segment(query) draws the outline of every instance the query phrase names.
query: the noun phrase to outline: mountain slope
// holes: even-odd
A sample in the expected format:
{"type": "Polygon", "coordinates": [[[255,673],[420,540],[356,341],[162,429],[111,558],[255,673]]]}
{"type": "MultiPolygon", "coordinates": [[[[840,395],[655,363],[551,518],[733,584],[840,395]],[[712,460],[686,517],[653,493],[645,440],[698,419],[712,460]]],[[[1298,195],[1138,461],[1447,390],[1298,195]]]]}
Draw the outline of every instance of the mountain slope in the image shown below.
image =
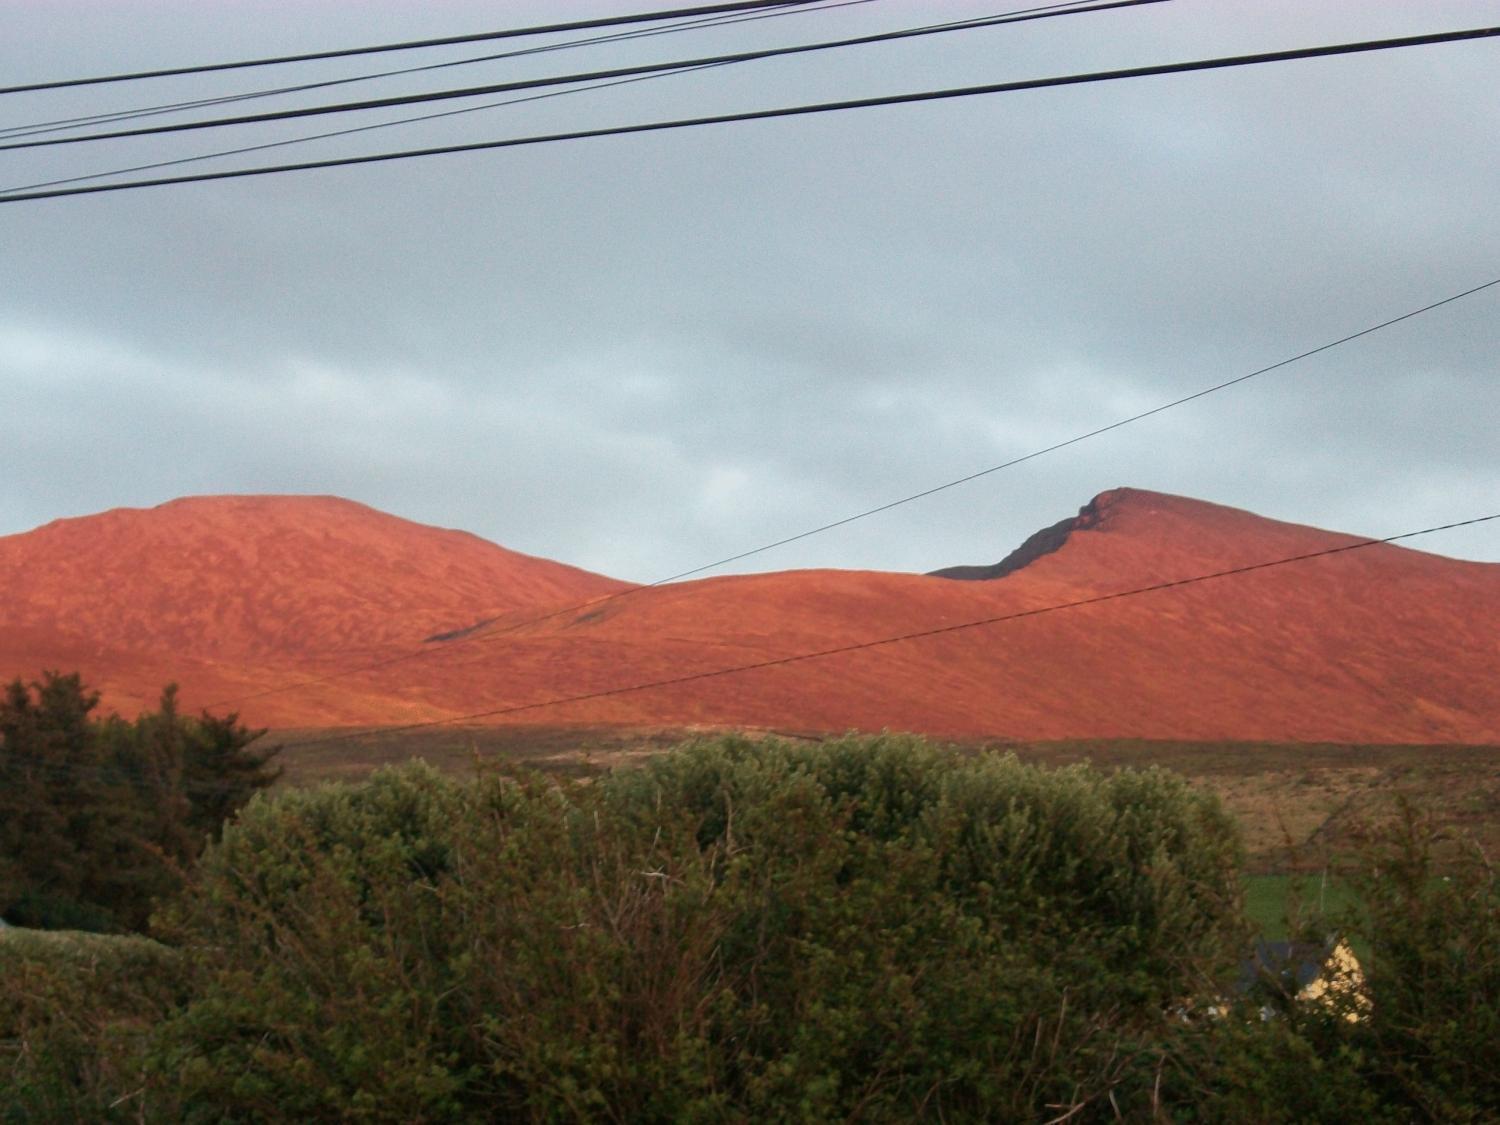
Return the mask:
{"type": "Polygon", "coordinates": [[[82,637],[113,648],[170,653],[176,657],[237,663],[297,663],[312,657],[376,651],[394,644],[411,644],[523,606],[578,602],[623,589],[626,584],[565,565],[513,552],[463,532],[426,527],[340,498],[296,496],[223,496],[182,499],[150,509],[118,509],[95,516],[57,521],[26,534],[0,538],[0,573],[9,597],[3,623],[82,637]]]}
{"type": "MultiPolygon", "coordinates": [[[[506,716],[512,721],[695,722],[820,729],[894,727],[957,735],[1400,741],[1500,741],[1500,566],[1460,562],[1393,546],[1376,546],[1252,573],[823,658],[506,716]]],[[[1096,498],[1055,546],[999,580],[964,582],[930,576],[824,571],[718,578],[648,591],[441,657],[443,691],[423,694],[434,705],[481,699],[485,710],[671,678],[1005,615],[1358,542],[1358,538],[1275,521],[1214,504],[1134,490],[1116,490],[1096,498]]]]}
{"type": "MultiPolygon", "coordinates": [[[[181,655],[211,661],[216,686],[199,690],[188,671],[181,674],[189,703],[202,702],[235,677],[251,691],[422,650],[421,657],[243,703],[247,719],[272,724],[394,723],[489,712],[503,722],[740,725],[800,730],[911,729],[942,735],[1029,738],[1116,737],[1500,743],[1500,565],[1459,562],[1388,544],[1094,605],[1050,611],[1064,603],[1357,542],[1354,538],[1180,497],[1120,488],[1103,494],[981,580],[873,572],[809,571],[716,578],[658,587],[564,613],[563,588],[587,597],[623,589],[619,583],[506,553],[507,566],[535,576],[535,585],[513,581],[509,603],[483,582],[474,601],[409,580],[396,555],[355,573],[355,556],[332,552],[351,573],[328,574],[308,554],[317,536],[303,527],[298,572],[279,573],[287,551],[274,535],[248,534],[261,565],[214,570],[223,579],[205,605],[196,602],[171,567],[141,568],[123,601],[113,585],[95,584],[94,621],[144,623],[131,605],[187,602],[181,612],[206,627],[248,602],[266,616],[245,617],[240,655],[185,649],[181,655]],[[997,617],[1012,620],[730,675],[704,673],[997,617]],[[500,612],[493,624],[455,639],[424,643],[425,637],[500,612]],[[277,607],[293,588],[316,592],[321,611],[277,607]],[[619,689],[667,678],[679,682],[639,693],[619,689]],[[596,693],[601,696],[544,708],[531,705],[596,693]],[[333,597],[356,587],[360,598],[333,597]]],[[[57,611],[55,626],[75,637],[98,635],[57,611]]],[[[182,549],[163,539],[159,554],[176,560],[182,549]]],[[[265,525],[278,529],[286,517],[261,514],[265,525]]],[[[132,642],[116,636],[113,662],[132,642]]],[[[5,575],[7,541],[0,541],[0,577],[5,575]]],[[[960,568],[971,577],[997,568],[960,568]]]]}

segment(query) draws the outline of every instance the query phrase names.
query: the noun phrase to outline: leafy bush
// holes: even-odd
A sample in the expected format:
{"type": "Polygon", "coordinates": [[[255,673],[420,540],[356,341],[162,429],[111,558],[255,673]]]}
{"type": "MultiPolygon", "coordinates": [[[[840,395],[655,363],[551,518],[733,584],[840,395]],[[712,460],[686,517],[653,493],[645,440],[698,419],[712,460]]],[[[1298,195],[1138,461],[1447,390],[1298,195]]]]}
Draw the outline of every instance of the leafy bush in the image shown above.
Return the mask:
{"type": "Polygon", "coordinates": [[[1352,877],[1355,905],[1307,922],[1309,937],[1340,933],[1364,951],[1358,972],[1332,975],[1328,1002],[1297,1001],[1284,1005],[1274,1019],[1263,1019],[1256,1000],[1231,1004],[1223,1018],[1197,1021],[1164,1043],[1165,1097],[1178,1120],[1208,1121],[1403,1122],[1488,1122],[1500,1119],[1500,882],[1487,856],[1473,843],[1444,837],[1410,805],[1399,801],[1394,819],[1366,832],[1352,877]]]}
{"type": "Polygon", "coordinates": [[[1355,884],[1364,909],[1350,921],[1365,928],[1371,952],[1364,969],[1372,1009],[1368,1020],[1361,1021],[1357,1041],[1367,1058],[1372,1081],[1387,1100],[1409,1106],[1429,1120],[1451,1122],[1500,1120],[1500,878],[1485,853],[1471,841],[1446,839],[1404,800],[1393,823],[1374,834],[1355,884]]]}
{"type": "Polygon", "coordinates": [[[317,1118],[448,1120],[493,1116],[532,1119],[912,1118],[1031,1118],[1106,1103],[1138,1056],[1120,1043],[1148,1041],[1177,1003],[1231,966],[1240,944],[1235,833],[1215,804],[1166,774],[1036,770],[1005,757],[966,759],[889,736],[810,748],[727,739],[689,745],[642,768],[581,787],[495,777],[464,785],[419,768],[380,773],[365,787],[340,786],[253,802],[204,859],[198,889],[171,919],[169,932],[193,952],[193,1000],[167,1023],[155,1054],[159,1079],[206,1119],[317,1118]]]}
{"type": "Polygon", "coordinates": [[[144,1052],[153,1028],[177,1000],[180,986],[176,953],[142,937],[114,937],[62,932],[41,932],[9,928],[0,933],[0,1092],[0,1123],[136,1120],[144,1102],[144,1052]]]}
{"type": "Polygon", "coordinates": [[[139,939],[0,932],[0,1046],[1,1121],[40,1121],[911,1120],[1468,1121],[1500,1119],[1496,1013],[1500,894],[1484,855],[1445,845],[1410,811],[1367,842],[1359,913],[1344,920],[1370,950],[1358,996],[1330,1006],[1295,1001],[1267,1020],[1253,1000],[1228,998],[1228,975],[1244,949],[1235,837],[1218,806],[1166,773],[1035,770],[1007,757],[961,758],[908,739],[884,737],[810,746],[707,740],[587,785],[496,775],[461,783],[420,766],[380,772],[367,783],[256,797],[208,851],[190,888],[158,921],[171,949],[139,939]]]}

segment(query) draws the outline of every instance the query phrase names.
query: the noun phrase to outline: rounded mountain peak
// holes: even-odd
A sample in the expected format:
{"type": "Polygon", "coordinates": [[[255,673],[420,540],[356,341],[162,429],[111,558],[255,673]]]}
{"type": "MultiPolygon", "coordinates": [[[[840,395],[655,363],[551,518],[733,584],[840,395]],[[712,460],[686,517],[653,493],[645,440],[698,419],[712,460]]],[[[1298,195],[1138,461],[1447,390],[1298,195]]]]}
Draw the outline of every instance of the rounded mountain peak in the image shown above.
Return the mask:
{"type": "Polygon", "coordinates": [[[362,650],[391,641],[415,641],[517,609],[583,600],[621,590],[626,584],[567,565],[509,550],[470,534],[420,524],[333,496],[226,495],[184,498],[146,509],[122,508],[84,517],[55,521],[28,533],[0,538],[0,574],[12,596],[5,617],[13,625],[56,628],[106,644],[167,651],[207,659],[362,650]]]}

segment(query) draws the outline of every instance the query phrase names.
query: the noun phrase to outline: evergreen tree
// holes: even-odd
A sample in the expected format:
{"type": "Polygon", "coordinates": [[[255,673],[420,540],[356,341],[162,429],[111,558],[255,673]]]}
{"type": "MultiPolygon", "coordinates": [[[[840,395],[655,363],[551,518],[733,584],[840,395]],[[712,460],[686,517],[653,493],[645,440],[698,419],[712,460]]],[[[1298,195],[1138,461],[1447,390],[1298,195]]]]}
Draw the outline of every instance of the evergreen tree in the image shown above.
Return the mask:
{"type": "Polygon", "coordinates": [[[185,718],[179,713],[176,684],[164,689],[159,709],[128,722],[116,716],[94,720],[99,694],[86,690],[79,675],[48,672],[29,686],[18,679],[6,687],[0,702],[0,914],[22,925],[93,929],[144,929],[153,901],[173,889],[207,844],[256,791],[272,784],[281,772],[268,766],[278,748],[257,751],[250,748],[265,732],[243,728],[236,716],[185,718]]]}
{"type": "Polygon", "coordinates": [[[97,694],[84,691],[80,676],[48,672],[29,686],[18,679],[7,686],[0,707],[0,844],[3,850],[6,894],[0,910],[19,913],[17,920],[34,922],[41,916],[72,914],[67,905],[76,903],[91,860],[87,852],[96,827],[94,822],[103,805],[90,714],[98,702],[97,694]]]}
{"type": "MultiPolygon", "coordinates": [[[[281,775],[281,768],[269,765],[281,748],[274,746],[258,751],[250,747],[265,735],[265,730],[251,730],[239,724],[237,713],[216,717],[205,713],[189,724],[183,748],[183,791],[189,804],[187,822],[197,835],[200,851],[204,839],[218,839],[223,825],[258,791],[272,785],[281,775]]],[[[167,696],[164,692],[163,709],[167,707],[167,696]]]]}

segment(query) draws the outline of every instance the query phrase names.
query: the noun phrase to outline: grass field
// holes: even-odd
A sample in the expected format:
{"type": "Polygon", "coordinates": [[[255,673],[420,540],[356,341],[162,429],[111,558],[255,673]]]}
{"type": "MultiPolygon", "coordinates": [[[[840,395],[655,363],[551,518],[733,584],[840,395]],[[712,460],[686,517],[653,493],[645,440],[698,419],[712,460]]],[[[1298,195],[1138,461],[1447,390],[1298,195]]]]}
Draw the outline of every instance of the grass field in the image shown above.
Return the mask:
{"type": "Polygon", "coordinates": [[[1245,876],[1245,913],[1262,937],[1273,940],[1286,939],[1298,931],[1303,923],[1316,918],[1340,918],[1358,905],[1358,898],[1353,887],[1344,879],[1319,873],[1310,875],[1263,874],[1245,876]]]}

